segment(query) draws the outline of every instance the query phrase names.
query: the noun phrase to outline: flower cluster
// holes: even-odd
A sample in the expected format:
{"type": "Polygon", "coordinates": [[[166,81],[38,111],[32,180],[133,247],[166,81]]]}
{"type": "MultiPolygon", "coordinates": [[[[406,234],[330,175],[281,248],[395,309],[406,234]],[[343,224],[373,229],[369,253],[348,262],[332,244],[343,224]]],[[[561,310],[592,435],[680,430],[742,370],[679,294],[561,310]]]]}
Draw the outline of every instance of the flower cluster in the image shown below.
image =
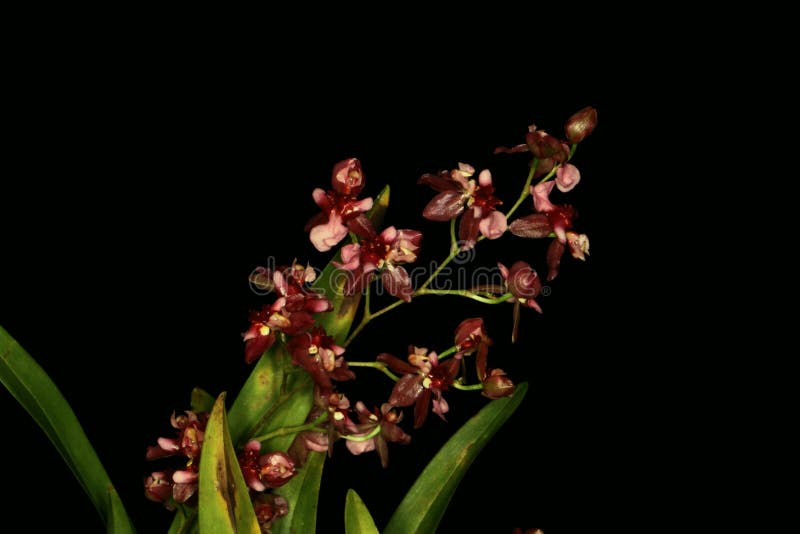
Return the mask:
{"type": "MultiPolygon", "coordinates": [[[[582,179],[578,168],[570,162],[578,144],[595,128],[598,113],[589,107],[572,115],[565,125],[565,139],[560,139],[531,124],[522,145],[496,148],[496,153],[531,153],[530,171],[519,198],[505,213],[489,168],[477,174],[473,166],[459,162],[456,169],[424,174],[416,181],[437,191],[421,213],[428,220],[450,223],[451,245],[448,255],[426,281],[415,288],[404,265],[417,261],[423,236],[420,231],[389,226],[379,229],[373,211],[381,206],[370,197],[358,199],[366,184],[360,161],[353,157],[334,164],[330,190],[315,188],[311,196],[321,211],[310,219],[305,229],[313,246],[320,252],[330,251],[351,235],[331,262],[341,283],[333,284],[329,269],[323,271],[323,286],[341,288],[340,299],[313,290],[317,270],[294,262],[288,267],[255,270],[249,282],[260,290],[276,293],[273,301],[250,313],[250,325],[243,334],[245,362],[251,363],[280,351],[291,356],[277,377],[267,377],[285,388],[292,373],[308,373],[309,391],[302,413],[292,414],[296,423],[264,436],[247,435],[239,446],[238,461],[262,530],[268,533],[275,519],[287,514],[290,503],[271,491],[289,482],[313,452],[332,454],[336,441],[344,441],[348,451],[356,455],[376,451],[384,468],[389,464],[389,443],[408,444],[412,438],[401,426],[405,409],[413,407],[413,429],[422,428],[431,411],[444,421],[451,408],[452,390],[479,391],[491,400],[512,395],[516,385],[503,369],[488,366],[489,349],[493,344],[482,317],[465,318],[456,327],[452,346],[439,350],[410,344],[404,359],[383,351],[372,361],[360,361],[345,355],[346,347],[370,321],[394,308],[431,294],[465,297],[490,305],[513,303],[512,341],[516,340],[521,308],[543,311],[537,299],[543,292],[542,280],[535,269],[523,259],[509,265],[498,262],[499,282],[460,290],[436,290],[428,286],[461,251],[472,249],[483,239],[498,240],[507,233],[526,238],[552,238],[546,256],[549,282],[556,278],[565,251],[583,261],[590,250],[588,236],[575,232],[576,208],[554,197],[572,191],[582,179]],[[336,387],[338,382],[355,380],[354,366],[377,369],[395,382],[385,401],[369,406],[361,400],[354,403],[336,387]],[[396,301],[377,311],[370,310],[370,287],[378,280],[396,301]],[[295,436],[286,451],[262,451],[262,444],[275,434],[295,436]],[[352,317],[333,305],[358,306],[364,294],[361,322],[351,329],[352,317]],[[517,210],[528,196],[532,197],[533,213],[514,218],[517,210]],[[473,357],[474,367],[465,365],[473,357]]],[[[197,490],[200,456],[208,414],[188,412],[171,420],[178,437],[158,439],[158,446],[147,449],[147,460],[179,455],[185,459],[180,468],[153,472],[145,482],[146,497],[172,508],[181,503],[190,503],[197,490]]]]}
{"type": "MultiPolygon", "coordinates": [[[[182,469],[168,469],[152,472],[145,480],[145,496],[150,500],[161,503],[168,509],[172,510],[179,504],[196,504],[199,470],[204,434],[209,417],[208,412],[198,413],[186,410],[185,415],[177,416],[173,413],[171,420],[172,427],[177,430],[177,438],[159,438],[156,446],[147,447],[146,460],[155,460],[174,456],[186,459],[182,469]]],[[[239,465],[250,492],[251,499],[263,532],[269,532],[274,519],[288,514],[288,504],[284,498],[267,492],[285,484],[296,475],[295,461],[286,453],[278,451],[262,454],[260,441],[250,440],[238,456],[239,465]]]]}

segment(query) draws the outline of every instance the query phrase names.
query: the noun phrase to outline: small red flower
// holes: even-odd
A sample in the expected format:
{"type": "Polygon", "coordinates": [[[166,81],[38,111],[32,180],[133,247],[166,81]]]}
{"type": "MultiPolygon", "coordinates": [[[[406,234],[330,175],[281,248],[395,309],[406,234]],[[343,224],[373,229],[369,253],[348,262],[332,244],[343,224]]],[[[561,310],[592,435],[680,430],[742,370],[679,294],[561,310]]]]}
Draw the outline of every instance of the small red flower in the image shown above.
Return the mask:
{"type": "Polygon", "coordinates": [[[497,211],[495,206],[503,203],[494,194],[491,172],[487,169],[482,171],[479,175],[477,184],[471,177],[475,171],[469,164],[459,163],[459,168],[448,172],[443,170],[437,175],[425,174],[418,180],[418,184],[426,184],[439,192],[424,208],[423,215],[427,219],[437,221],[448,221],[464,213],[459,225],[459,237],[462,242],[462,251],[474,247],[479,233],[489,239],[497,239],[506,231],[507,224],[505,215],[497,211]]]}
{"type": "Polygon", "coordinates": [[[341,253],[342,262],[333,262],[337,267],[350,272],[345,282],[343,290],[347,296],[360,292],[368,285],[374,273],[380,271],[381,280],[386,290],[391,295],[410,302],[413,289],[409,275],[401,265],[416,261],[422,237],[421,232],[406,229],[398,230],[392,225],[381,232],[357,243],[343,246],[341,253]]]}
{"type": "Polygon", "coordinates": [[[453,356],[457,359],[470,354],[477,352],[476,359],[476,368],[479,379],[483,381],[485,373],[488,350],[493,343],[485,329],[483,318],[470,318],[461,322],[456,329],[455,338],[455,344],[458,348],[458,352],[453,356]]]}
{"type": "Polygon", "coordinates": [[[418,428],[423,425],[427,417],[429,405],[433,406],[431,410],[444,420],[444,414],[449,411],[449,405],[441,394],[452,384],[459,369],[459,360],[454,358],[440,364],[436,352],[428,353],[426,348],[410,347],[409,364],[387,353],[380,354],[376,359],[387,364],[394,372],[404,374],[393,388],[388,403],[395,406],[405,407],[414,404],[414,428],[418,428]]]}
{"type": "Polygon", "coordinates": [[[517,338],[519,321],[519,309],[521,305],[534,309],[542,314],[542,309],[534,299],[540,294],[542,287],[541,281],[536,271],[527,263],[523,261],[516,261],[509,270],[504,264],[497,262],[502,276],[506,282],[507,290],[514,296],[508,300],[514,304],[512,335],[512,342],[515,342],[517,338]]]}
{"type": "MultiPolygon", "coordinates": [[[[547,260],[549,269],[547,280],[552,281],[558,274],[561,258],[568,246],[573,257],[584,261],[589,249],[589,238],[584,234],[577,234],[571,230],[577,215],[576,210],[570,205],[555,205],[550,201],[549,196],[556,183],[551,181],[531,187],[534,208],[538,213],[519,218],[513,221],[508,228],[511,233],[519,237],[536,238],[543,238],[554,234],[556,238],[551,243],[547,252],[547,260]]],[[[565,172],[571,172],[568,168],[565,172]]]]}
{"type": "Polygon", "coordinates": [[[354,379],[356,375],[348,368],[347,363],[341,355],[345,352],[345,349],[335,344],[332,336],[327,335],[323,327],[316,327],[310,331],[297,335],[291,338],[287,344],[287,348],[292,357],[292,362],[308,371],[315,383],[325,392],[330,392],[332,388],[331,380],[342,381],[354,379]]]}
{"type": "Polygon", "coordinates": [[[312,196],[316,204],[322,209],[321,213],[313,217],[306,225],[306,231],[310,231],[310,240],[317,250],[324,252],[329,250],[343,239],[348,233],[348,228],[357,233],[372,227],[369,221],[363,214],[372,207],[373,199],[367,198],[360,200],[356,198],[363,188],[365,181],[359,160],[354,157],[337,163],[333,170],[332,183],[333,189],[328,191],[318,188],[313,191],[312,196]]]}
{"type": "Polygon", "coordinates": [[[362,442],[346,440],[346,446],[352,454],[357,455],[377,449],[383,468],[388,467],[388,442],[395,442],[403,444],[409,444],[412,438],[401,429],[398,424],[402,420],[403,414],[398,408],[389,403],[382,404],[380,410],[369,411],[362,401],[357,401],[355,409],[359,417],[355,432],[350,435],[359,436],[366,436],[380,424],[380,432],[373,438],[362,442]]]}
{"type": "Polygon", "coordinates": [[[289,510],[288,501],[283,497],[269,493],[259,493],[252,498],[252,502],[257,521],[263,533],[268,534],[271,532],[273,521],[287,515],[289,510]]]}

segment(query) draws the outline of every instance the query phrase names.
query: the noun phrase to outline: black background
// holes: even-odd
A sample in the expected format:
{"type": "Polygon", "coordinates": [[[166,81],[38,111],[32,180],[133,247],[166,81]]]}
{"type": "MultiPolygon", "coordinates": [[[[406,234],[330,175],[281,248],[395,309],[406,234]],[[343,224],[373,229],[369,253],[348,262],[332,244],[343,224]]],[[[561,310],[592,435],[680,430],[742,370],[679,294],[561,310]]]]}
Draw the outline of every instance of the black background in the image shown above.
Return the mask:
{"type": "MultiPolygon", "coordinates": [[[[626,139],[634,134],[625,122],[625,95],[610,91],[616,71],[609,66],[602,77],[589,77],[580,61],[554,72],[515,61],[450,62],[444,56],[430,66],[315,57],[283,64],[274,57],[255,65],[172,53],[153,58],[132,53],[108,62],[54,55],[51,61],[30,66],[31,77],[17,80],[21,100],[11,149],[15,163],[4,179],[2,201],[3,255],[0,264],[0,323],[39,361],[71,403],[140,532],[164,532],[172,515],[142,497],[142,480],[152,468],[144,460],[145,447],[169,432],[169,413],[187,408],[191,387],[235,394],[247,375],[240,334],[247,328],[247,311],[266,302],[248,289],[247,274],[273,257],[285,265],[295,258],[322,267],[329,257],[314,250],[301,227],[316,210],[310,195],[313,187],[329,187],[332,164],[347,157],[361,158],[370,196],[389,183],[393,192],[386,223],[424,231],[421,265],[443,258],[447,250],[447,224],[424,221],[420,212],[434,192],[414,183],[421,173],[453,168],[459,160],[492,170],[498,193],[507,207],[515,201],[526,175],[527,155],[491,155],[495,146],[521,143],[530,122],[560,136],[565,118],[586,105],[597,107],[601,123],[574,156],[583,180],[567,198],[579,211],[578,230],[590,234],[592,254],[584,264],[567,257],[549,296],[539,298],[545,314],[522,311],[521,341],[510,344],[511,306],[489,307],[454,297],[426,297],[373,322],[347,352],[355,359],[367,360],[384,351],[401,356],[409,343],[440,350],[450,347],[455,326],[466,317],[484,315],[494,343],[489,363],[532,385],[524,404],[483,451],[463,481],[439,530],[509,532],[514,527],[539,527],[551,534],[613,524],[625,515],[631,481],[621,481],[626,456],[638,446],[637,419],[626,412],[631,387],[619,374],[636,370],[624,332],[636,310],[626,308],[619,258],[632,246],[619,224],[621,203],[615,203],[626,139]]],[[[383,471],[375,454],[351,457],[340,443],[326,469],[318,513],[320,532],[340,531],[346,488],[357,489],[380,527],[434,452],[486,400],[466,392],[450,391],[447,424],[432,416],[407,447],[392,446],[390,469],[383,471]]],[[[15,470],[6,517],[36,517],[42,498],[61,526],[101,532],[95,510],[46,438],[7,392],[0,393],[5,428],[1,451],[15,470]]],[[[525,260],[545,273],[545,244],[509,236],[477,245],[474,267],[525,260]]],[[[384,376],[361,369],[364,391],[347,386],[352,401],[381,402],[392,386],[384,376]]]]}

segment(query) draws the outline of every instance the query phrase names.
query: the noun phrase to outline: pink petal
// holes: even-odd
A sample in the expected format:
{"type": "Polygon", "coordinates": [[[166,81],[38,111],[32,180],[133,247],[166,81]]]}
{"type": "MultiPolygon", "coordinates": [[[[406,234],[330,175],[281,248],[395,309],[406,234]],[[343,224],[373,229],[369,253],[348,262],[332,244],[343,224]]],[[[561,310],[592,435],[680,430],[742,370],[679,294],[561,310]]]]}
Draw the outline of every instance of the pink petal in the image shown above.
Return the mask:
{"type": "Polygon", "coordinates": [[[496,239],[502,236],[507,228],[507,223],[505,215],[503,213],[496,211],[492,211],[489,216],[482,218],[479,224],[479,229],[482,235],[489,239],[496,239]]]}
{"type": "Polygon", "coordinates": [[[355,270],[360,264],[360,245],[351,243],[341,248],[341,256],[342,262],[333,262],[336,267],[350,271],[355,270]]]}
{"type": "Polygon", "coordinates": [[[157,440],[159,447],[166,451],[176,451],[180,449],[179,444],[177,440],[173,439],[165,438],[162,437],[157,440]]]}
{"type": "Polygon", "coordinates": [[[509,271],[507,267],[503,264],[499,262],[497,264],[501,274],[504,280],[507,280],[509,271]]]}
{"type": "Polygon", "coordinates": [[[567,192],[573,189],[577,185],[580,180],[580,171],[573,165],[568,163],[559,167],[556,172],[556,178],[555,182],[559,190],[563,192],[567,192]]]}
{"type": "Polygon", "coordinates": [[[439,392],[434,398],[432,402],[433,407],[432,411],[438,415],[444,420],[445,420],[444,414],[449,411],[449,406],[447,402],[441,395],[439,392]]]}
{"type": "Polygon", "coordinates": [[[484,187],[492,185],[492,176],[490,170],[484,169],[479,175],[478,181],[480,186],[484,187]]]}
{"type": "Polygon", "coordinates": [[[538,212],[546,212],[553,211],[556,207],[549,201],[549,195],[555,185],[555,183],[551,181],[531,187],[531,193],[533,196],[534,209],[538,212]]]}
{"type": "Polygon", "coordinates": [[[329,250],[347,236],[348,230],[346,226],[342,224],[342,219],[336,212],[332,212],[327,223],[316,226],[310,230],[310,239],[315,248],[321,252],[325,252],[329,250]]]}
{"type": "Polygon", "coordinates": [[[353,211],[360,212],[364,212],[370,210],[373,206],[373,202],[374,202],[372,197],[368,197],[359,201],[351,203],[350,206],[353,211]]]}
{"type": "Polygon", "coordinates": [[[315,188],[312,193],[312,197],[314,201],[318,206],[324,210],[327,210],[330,204],[326,193],[324,189],[319,188],[315,188]]]}
{"type": "Polygon", "coordinates": [[[380,235],[381,239],[386,243],[391,243],[395,241],[397,237],[398,233],[394,226],[390,226],[383,230],[380,235]]]}
{"type": "Polygon", "coordinates": [[[198,478],[198,473],[192,471],[184,470],[179,470],[174,473],[172,478],[175,483],[180,484],[187,484],[194,483],[198,478]]]}
{"type": "MultiPolygon", "coordinates": [[[[346,446],[349,451],[354,455],[359,455],[366,452],[370,452],[375,450],[375,439],[370,439],[365,441],[356,441],[346,440],[346,446]]],[[[359,436],[359,434],[354,434],[354,436],[359,436]]]]}

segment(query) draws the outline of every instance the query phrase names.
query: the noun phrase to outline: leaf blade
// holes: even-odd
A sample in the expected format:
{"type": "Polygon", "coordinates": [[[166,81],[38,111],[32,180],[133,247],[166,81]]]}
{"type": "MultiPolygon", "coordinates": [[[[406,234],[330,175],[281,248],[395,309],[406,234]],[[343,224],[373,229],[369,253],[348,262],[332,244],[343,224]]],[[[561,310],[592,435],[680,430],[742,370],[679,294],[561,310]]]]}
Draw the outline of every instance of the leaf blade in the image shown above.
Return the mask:
{"type": "Polygon", "coordinates": [[[362,499],[353,489],[349,489],[347,493],[344,513],[346,534],[380,534],[371,515],[362,499]]]}
{"type": "Polygon", "coordinates": [[[44,370],[4,328],[0,325],[0,381],[39,425],[51,441],[91,500],[110,532],[132,534],[135,530],[116,491],[74,412],[56,385],[49,377],[44,370]]]}
{"type": "Polygon", "coordinates": [[[524,382],[518,385],[513,396],[495,400],[485,406],[453,435],[432,459],[412,486],[391,517],[383,534],[402,534],[410,532],[434,532],[440,521],[461,479],[478,454],[490,439],[519,406],[527,392],[528,384],[524,382]]]}
{"type": "Polygon", "coordinates": [[[283,496],[289,503],[289,514],[276,521],[273,527],[273,534],[304,534],[316,532],[316,519],[319,490],[326,454],[318,452],[309,452],[306,463],[299,469],[298,473],[289,483],[274,490],[276,494],[283,496]]]}
{"type": "Polygon", "coordinates": [[[248,489],[243,478],[228,430],[223,392],[216,401],[206,428],[200,462],[198,497],[198,516],[200,530],[206,534],[235,532],[260,534],[260,530],[250,498],[248,489]]]}

